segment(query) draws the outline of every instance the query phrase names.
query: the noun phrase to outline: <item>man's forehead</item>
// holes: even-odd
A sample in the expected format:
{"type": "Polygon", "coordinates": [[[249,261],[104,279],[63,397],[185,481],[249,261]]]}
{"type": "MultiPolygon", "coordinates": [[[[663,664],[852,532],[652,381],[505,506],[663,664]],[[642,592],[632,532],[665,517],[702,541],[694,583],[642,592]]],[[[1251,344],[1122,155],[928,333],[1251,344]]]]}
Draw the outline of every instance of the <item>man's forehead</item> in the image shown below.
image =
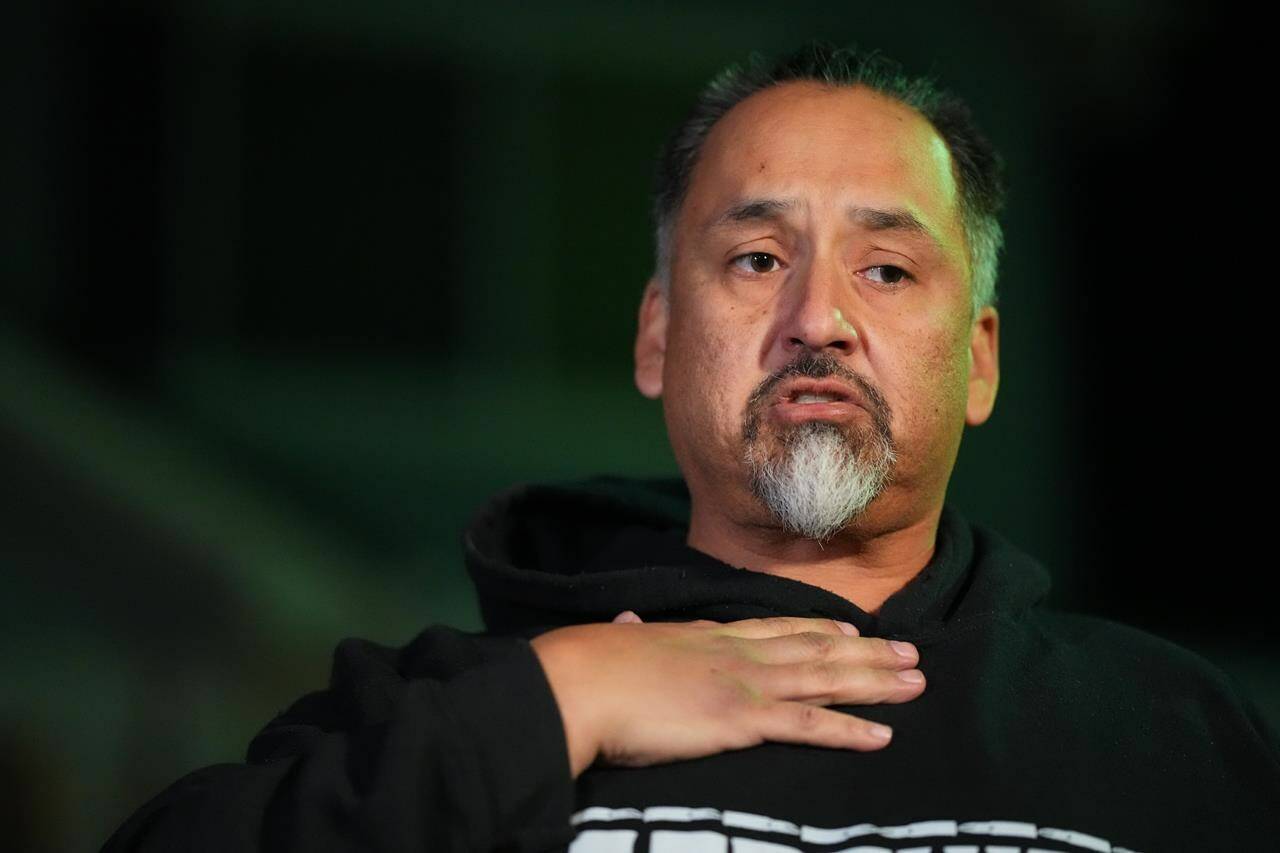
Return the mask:
{"type": "Polygon", "coordinates": [[[926,238],[939,245],[952,244],[949,234],[958,236],[959,196],[948,148],[929,122],[909,107],[865,89],[789,83],[756,93],[731,109],[712,130],[691,179],[689,198],[696,210],[692,225],[698,232],[754,219],[779,218],[805,213],[808,200],[830,202],[855,224],[926,238]]]}

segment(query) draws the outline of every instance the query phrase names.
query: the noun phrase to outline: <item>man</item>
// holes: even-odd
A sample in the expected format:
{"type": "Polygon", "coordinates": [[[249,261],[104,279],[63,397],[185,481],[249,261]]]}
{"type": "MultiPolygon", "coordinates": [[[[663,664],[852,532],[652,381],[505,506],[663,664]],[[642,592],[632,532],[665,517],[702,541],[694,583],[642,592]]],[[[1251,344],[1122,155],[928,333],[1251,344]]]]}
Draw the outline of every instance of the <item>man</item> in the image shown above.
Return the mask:
{"type": "Polygon", "coordinates": [[[488,630],[483,636],[435,626],[399,650],[351,640],[338,647],[331,689],[303,698],[253,740],[247,764],[206,768],[181,781],[139,811],[109,842],[107,850],[546,850],[1151,850],[1262,849],[1280,833],[1280,757],[1274,740],[1221,674],[1192,654],[1131,628],[1041,610],[1048,574],[998,535],[967,522],[943,500],[964,427],[988,418],[998,389],[998,315],[993,305],[1001,197],[998,160],[958,103],[876,57],[812,47],[777,65],[732,72],[713,82],[667,149],[658,175],[658,267],[642,298],[635,352],[638,389],[662,403],[683,482],[597,481],[512,489],[479,512],[464,541],[488,630]]]}

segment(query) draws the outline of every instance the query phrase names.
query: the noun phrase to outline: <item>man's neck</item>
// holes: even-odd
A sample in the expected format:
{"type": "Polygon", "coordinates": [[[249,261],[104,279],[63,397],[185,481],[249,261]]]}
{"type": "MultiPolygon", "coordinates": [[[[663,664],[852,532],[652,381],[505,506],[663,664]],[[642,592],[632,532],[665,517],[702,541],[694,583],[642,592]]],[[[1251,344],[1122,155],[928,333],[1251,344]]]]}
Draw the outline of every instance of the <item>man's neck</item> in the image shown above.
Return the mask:
{"type": "Polygon", "coordinates": [[[816,541],[786,535],[776,528],[740,524],[718,513],[699,513],[697,506],[693,508],[687,545],[731,565],[788,578],[823,588],[846,599],[868,613],[876,613],[887,599],[913,579],[933,558],[941,509],[940,505],[906,524],[872,534],[849,531],[819,545],[816,541]]]}

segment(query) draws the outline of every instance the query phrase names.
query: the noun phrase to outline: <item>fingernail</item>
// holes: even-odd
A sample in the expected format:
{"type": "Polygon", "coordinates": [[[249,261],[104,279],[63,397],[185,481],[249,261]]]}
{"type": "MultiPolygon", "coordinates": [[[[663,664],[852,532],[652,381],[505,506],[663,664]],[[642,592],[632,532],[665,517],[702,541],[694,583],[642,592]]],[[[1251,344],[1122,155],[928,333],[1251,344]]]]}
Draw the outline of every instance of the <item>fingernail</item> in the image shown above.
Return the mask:
{"type": "Polygon", "coordinates": [[[918,670],[908,670],[898,672],[897,675],[902,681],[913,684],[918,684],[924,682],[924,675],[918,670]]]}
{"type": "Polygon", "coordinates": [[[906,658],[915,658],[915,648],[909,643],[898,641],[890,641],[890,644],[896,653],[906,658]]]}
{"type": "Polygon", "coordinates": [[[847,622],[837,620],[837,625],[844,634],[851,636],[858,636],[858,632],[855,626],[847,622]]]}
{"type": "Polygon", "coordinates": [[[872,737],[882,740],[887,740],[891,738],[892,734],[892,729],[887,726],[879,724],[875,724],[869,727],[868,732],[872,737]]]}

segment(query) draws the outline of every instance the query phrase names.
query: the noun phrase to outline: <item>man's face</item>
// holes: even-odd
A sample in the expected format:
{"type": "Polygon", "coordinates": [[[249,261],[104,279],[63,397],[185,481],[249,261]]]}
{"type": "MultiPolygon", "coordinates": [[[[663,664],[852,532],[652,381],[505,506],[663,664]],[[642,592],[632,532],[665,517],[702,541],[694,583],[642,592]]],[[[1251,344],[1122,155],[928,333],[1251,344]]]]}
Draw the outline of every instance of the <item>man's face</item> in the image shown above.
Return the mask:
{"type": "Polygon", "coordinates": [[[811,538],[823,538],[857,519],[879,518],[870,526],[883,528],[942,500],[965,422],[985,421],[995,400],[997,317],[989,307],[971,320],[968,265],[955,180],[947,147],[925,119],[912,110],[864,88],[833,88],[800,81],[766,89],[741,102],[719,121],[706,140],[674,228],[669,304],[651,283],[642,306],[636,376],[641,392],[662,398],[671,443],[696,507],[711,507],[740,523],[778,526],[811,538]],[[796,502],[833,504],[825,511],[799,507],[808,523],[791,524],[787,507],[796,502]]]}

